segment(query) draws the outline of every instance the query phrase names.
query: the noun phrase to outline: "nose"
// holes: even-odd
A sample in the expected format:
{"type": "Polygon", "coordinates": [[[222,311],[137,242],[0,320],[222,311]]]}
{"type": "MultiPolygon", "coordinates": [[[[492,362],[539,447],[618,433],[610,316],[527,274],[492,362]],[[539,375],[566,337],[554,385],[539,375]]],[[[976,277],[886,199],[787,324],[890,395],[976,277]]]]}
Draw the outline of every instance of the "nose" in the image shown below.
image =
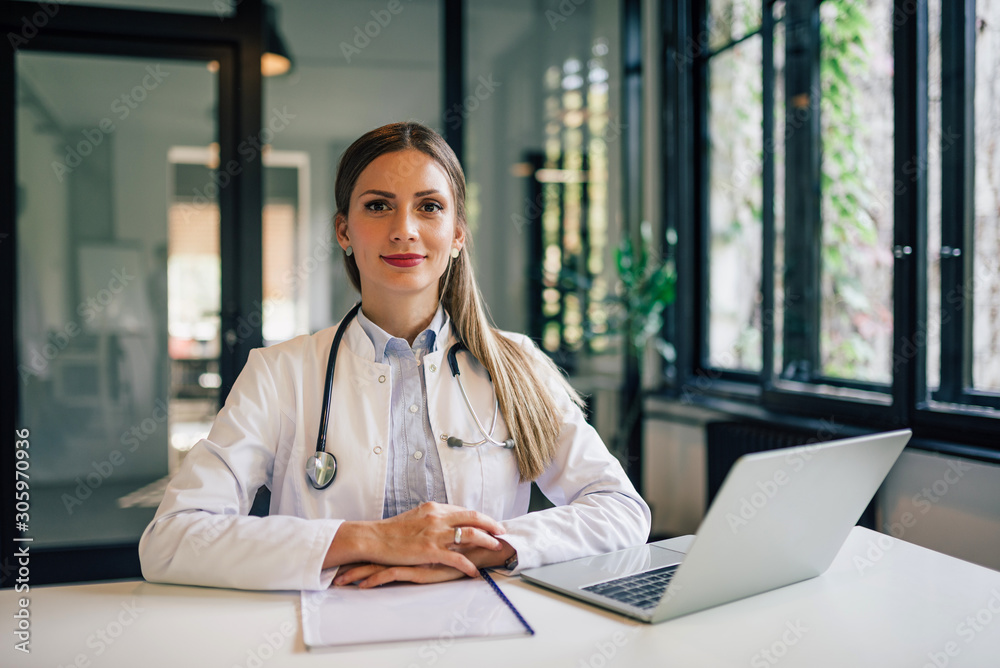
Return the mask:
{"type": "Polygon", "coordinates": [[[418,235],[417,228],[417,221],[414,213],[404,209],[400,209],[393,217],[390,229],[390,236],[393,241],[415,241],[418,235]]]}

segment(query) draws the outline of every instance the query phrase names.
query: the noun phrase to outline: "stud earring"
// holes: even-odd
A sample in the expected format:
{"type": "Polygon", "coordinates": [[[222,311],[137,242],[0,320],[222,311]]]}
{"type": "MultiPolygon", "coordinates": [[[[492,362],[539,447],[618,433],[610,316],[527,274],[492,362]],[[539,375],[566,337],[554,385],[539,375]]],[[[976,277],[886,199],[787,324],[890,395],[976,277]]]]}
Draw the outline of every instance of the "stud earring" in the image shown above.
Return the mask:
{"type": "Polygon", "coordinates": [[[456,247],[453,247],[451,251],[451,256],[453,259],[457,259],[460,253],[460,249],[456,247]]]}
{"type": "Polygon", "coordinates": [[[345,254],[349,257],[353,255],[353,248],[350,244],[345,250],[345,254]]]}

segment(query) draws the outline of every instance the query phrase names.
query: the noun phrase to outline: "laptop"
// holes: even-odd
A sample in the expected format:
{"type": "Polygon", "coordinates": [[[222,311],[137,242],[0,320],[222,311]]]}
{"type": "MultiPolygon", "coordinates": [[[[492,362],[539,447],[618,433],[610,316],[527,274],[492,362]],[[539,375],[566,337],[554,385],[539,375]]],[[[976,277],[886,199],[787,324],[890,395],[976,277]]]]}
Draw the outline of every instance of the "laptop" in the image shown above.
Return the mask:
{"type": "Polygon", "coordinates": [[[520,575],[530,582],[646,622],[657,623],[744,598],[819,576],[827,569],[910,438],[908,429],[746,455],[735,462],[685,554],[663,545],[677,546],[678,540],[661,541],[608,554],[572,560],[523,571],[520,575]]]}

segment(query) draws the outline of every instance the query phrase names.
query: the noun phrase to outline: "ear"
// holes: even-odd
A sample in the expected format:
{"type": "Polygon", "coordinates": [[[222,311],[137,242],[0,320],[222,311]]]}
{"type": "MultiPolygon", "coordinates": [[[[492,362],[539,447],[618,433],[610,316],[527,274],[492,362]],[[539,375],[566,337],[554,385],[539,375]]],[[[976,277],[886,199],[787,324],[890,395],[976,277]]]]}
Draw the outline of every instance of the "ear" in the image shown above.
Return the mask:
{"type": "Polygon", "coordinates": [[[344,251],[351,243],[348,234],[347,217],[340,213],[337,213],[334,220],[337,240],[344,251]]]}
{"type": "Polygon", "coordinates": [[[465,226],[456,222],[456,224],[454,240],[459,248],[462,249],[465,243],[465,226]]]}

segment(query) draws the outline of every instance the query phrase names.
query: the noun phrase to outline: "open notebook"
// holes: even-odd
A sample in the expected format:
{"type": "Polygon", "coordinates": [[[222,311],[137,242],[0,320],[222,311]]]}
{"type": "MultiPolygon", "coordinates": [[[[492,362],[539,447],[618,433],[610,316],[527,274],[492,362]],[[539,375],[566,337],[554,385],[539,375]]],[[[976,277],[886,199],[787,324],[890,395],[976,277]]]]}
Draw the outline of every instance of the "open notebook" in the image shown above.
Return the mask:
{"type": "Polygon", "coordinates": [[[378,588],[362,590],[355,586],[335,587],[320,591],[305,591],[301,593],[303,635],[305,644],[310,651],[404,641],[438,640],[445,638],[530,635],[534,632],[517,610],[503,594],[486,571],[480,571],[481,577],[433,584],[390,584],[378,588]]]}

